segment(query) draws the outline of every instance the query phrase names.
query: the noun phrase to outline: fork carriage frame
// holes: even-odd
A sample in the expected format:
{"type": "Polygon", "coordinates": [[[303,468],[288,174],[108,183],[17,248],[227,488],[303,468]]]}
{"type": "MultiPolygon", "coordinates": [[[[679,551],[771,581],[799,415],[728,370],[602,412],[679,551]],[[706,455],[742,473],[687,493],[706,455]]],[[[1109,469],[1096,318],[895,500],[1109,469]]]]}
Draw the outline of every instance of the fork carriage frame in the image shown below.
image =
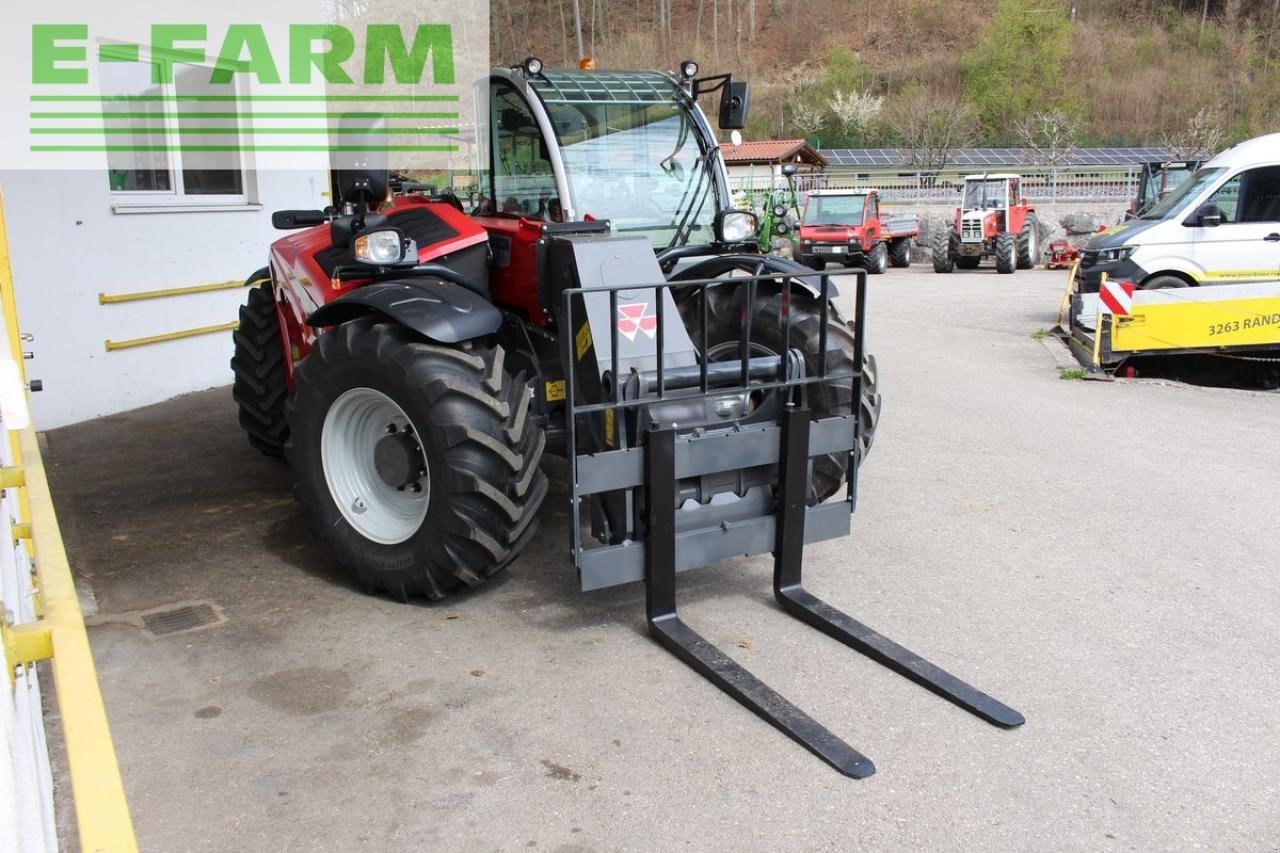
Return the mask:
{"type": "MultiPolygon", "coordinates": [[[[752,306],[759,281],[784,278],[778,272],[726,279],[580,287],[563,290],[564,329],[574,329],[573,297],[608,294],[611,324],[610,376],[620,376],[617,312],[619,292],[652,290],[657,308],[656,369],[642,373],[633,370],[626,388],[640,396],[625,398],[623,381],[610,382],[611,401],[579,403],[574,369],[566,370],[567,452],[570,470],[570,546],[583,591],[644,579],[649,633],[662,645],[725,692],[848,777],[863,778],[875,772],[873,762],[751,674],[681,620],[676,607],[676,573],[737,555],[774,554],[773,595],[784,611],[994,725],[1009,729],[1025,722],[1022,715],[805,591],[802,582],[803,545],[848,534],[856,504],[865,336],[866,272],[850,272],[799,274],[793,277],[816,282],[821,317],[817,376],[806,376],[798,351],[763,357],[750,354],[751,310],[745,311],[737,363],[700,361],[696,368],[664,368],[665,324],[663,290],[696,289],[699,305],[698,353],[707,352],[707,293],[711,287],[747,287],[746,305],[752,306]],[[663,400],[771,392],[784,404],[770,422],[686,425],[658,424],[637,436],[636,446],[626,446],[625,413],[663,400]],[[722,509],[710,501],[688,509],[680,488],[681,480],[745,469],[768,471],[772,499],[761,513],[749,516],[722,509]],[[584,497],[620,489],[644,503],[640,522],[622,543],[583,548],[580,517],[584,497]],[[826,357],[832,274],[856,277],[855,372],[829,373],[826,357]],[[810,459],[817,454],[847,453],[847,486],[843,496],[807,507],[810,459]],[[578,452],[578,418],[612,411],[623,447],[592,453],[578,452]],[[844,382],[852,384],[851,412],[814,419],[804,400],[810,384],[844,382]]],[[[784,341],[791,342],[790,290],[783,284],[784,341]]]]}

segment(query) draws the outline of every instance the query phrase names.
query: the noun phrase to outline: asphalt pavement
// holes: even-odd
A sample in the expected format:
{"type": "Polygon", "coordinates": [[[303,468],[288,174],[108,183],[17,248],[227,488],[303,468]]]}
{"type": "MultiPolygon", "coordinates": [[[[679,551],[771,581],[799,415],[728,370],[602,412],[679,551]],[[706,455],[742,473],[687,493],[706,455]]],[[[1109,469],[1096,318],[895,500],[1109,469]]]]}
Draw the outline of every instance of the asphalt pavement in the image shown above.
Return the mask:
{"type": "Polygon", "coordinates": [[[1280,535],[1276,530],[1280,394],[1187,386],[1157,381],[1094,382],[1062,379],[1050,349],[1032,335],[1053,325],[1066,273],[981,271],[940,276],[920,265],[871,279],[867,334],[881,366],[884,414],[862,476],[853,536],[806,549],[806,582],[818,595],[1023,712],[1025,727],[1000,731],[784,614],[771,602],[769,557],[738,559],[680,576],[681,611],[690,625],[877,763],[877,774],[860,782],[842,777],[726,696],[646,637],[640,584],[581,595],[568,559],[563,461],[547,462],[553,483],[536,539],[499,583],[440,603],[401,604],[363,594],[342,577],[291,496],[289,470],[247,447],[227,387],[47,433],[50,476],[73,562],[99,601],[91,638],[140,843],[147,850],[736,850],[1275,850],[1280,844],[1280,535]],[[141,613],[181,602],[208,603],[216,625],[153,637],[141,613]]]}

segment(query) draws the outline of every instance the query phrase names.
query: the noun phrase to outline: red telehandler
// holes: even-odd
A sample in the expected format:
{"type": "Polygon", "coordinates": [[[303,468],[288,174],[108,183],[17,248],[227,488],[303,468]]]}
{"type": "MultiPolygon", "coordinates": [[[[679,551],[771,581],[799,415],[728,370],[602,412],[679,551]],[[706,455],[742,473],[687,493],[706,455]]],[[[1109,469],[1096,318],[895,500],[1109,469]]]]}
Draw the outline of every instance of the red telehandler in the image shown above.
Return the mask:
{"type": "Polygon", "coordinates": [[[727,75],[699,78],[691,61],[677,75],[631,72],[549,72],[533,59],[490,75],[488,112],[478,136],[494,140],[478,194],[465,202],[451,194],[403,196],[385,210],[386,171],[350,168],[336,177],[351,212],[284,211],[274,214],[276,227],[301,229],[272,244],[269,267],[256,274],[235,338],[235,395],[252,445],[287,459],[297,477],[297,494],[340,563],[366,586],[402,598],[439,598],[460,586],[476,586],[515,559],[531,538],[548,482],[538,463],[547,448],[569,461],[570,551],[584,591],[644,580],[649,631],[664,646],[733,697],[848,776],[869,776],[873,763],[689,629],[676,613],[676,573],[744,554],[774,553],[774,595],[786,611],[997,726],[1019,726],[1022,716],[811,595],[800,584],[803,545],[848,534],[859,464],[870,446],[880,408],[874,359],[864,353],[865,271],[855,271],[854,324],[836,307],[834,277],[758,252],[755,215],[733,209],[715,135],[697,101],[719,91],[719,127],[744,126],[748,87],[727,75]]]}

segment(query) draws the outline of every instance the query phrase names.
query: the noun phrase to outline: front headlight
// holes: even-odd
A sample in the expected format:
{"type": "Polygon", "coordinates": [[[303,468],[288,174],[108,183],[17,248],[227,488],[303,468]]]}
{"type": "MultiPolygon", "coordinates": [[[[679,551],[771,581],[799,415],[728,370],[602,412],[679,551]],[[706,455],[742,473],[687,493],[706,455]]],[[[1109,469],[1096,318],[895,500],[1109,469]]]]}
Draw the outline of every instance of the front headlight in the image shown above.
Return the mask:
{"type": "Polygon", "coordinates": [[[755,214],[745,211],[732,210],[722,212],[717,215],[715,231],[718,240],[723,243],[740,243],[751,239],[756,235],[758,227],[758,220],[755,214]]]}
{"type": "Polygon", "coordinates": [[[1100,250],[1098,257],[1099,263],[1111,263],[1125,261],[1132,255],[1136,248],[1135,246],[1123,246],[1118,248],[1100,250]]]}
{"type": "Polygon", "coordinates": [[[416,260],[417,249],[413,241],[405,238],[399,230],[394,228],[369,231],[356,237],[353,243],[353,253],[356,260],[364,263],[376,265],[393,265],[408,260],[416,260]]]}

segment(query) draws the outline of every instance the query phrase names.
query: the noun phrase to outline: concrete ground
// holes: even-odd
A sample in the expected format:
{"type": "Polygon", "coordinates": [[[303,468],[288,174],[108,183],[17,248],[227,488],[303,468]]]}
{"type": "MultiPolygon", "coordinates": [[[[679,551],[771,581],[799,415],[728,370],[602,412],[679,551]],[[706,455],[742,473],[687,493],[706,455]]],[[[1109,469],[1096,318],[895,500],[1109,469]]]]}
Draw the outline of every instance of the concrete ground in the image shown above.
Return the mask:
{"type": "Polygon", "coordinates": [[[877,763],[878,774],[862,782],[844,778],[731,700],[645,637],[640,585],[580,595],[566,557],[563,464],[550,466],[557,485],[542,512],[542,532],[500,583],[442,603],[405,605],[360,594],[338,572],[291,497],[288,469],[251,451],[240,434],[227,388],[48,433],[50,471],[74,564],[90,581],[102,608],[91,635],[139,839],[146,850],[761,850],[936,849],[969,850],[1275,850],[1280,842],[1280,589],[1276,478],[1280,468],[1280,395],[1155,383],[1064,381],[1035,330],[1053,325],[1064,273],[934,275],[919,266],[873,279],[869,330],[882,370],[884,417],[863,476],[854,536],[807,549],[808,581],[817,594],[1023,711],[1028,724],[1012,732],[995,729],[778,611],[769,598],[770,560],[742,559],[681,576],[682,611],[692,625],[877,763]],[[136,626],[136,612],[180,601],[213,601],[226,621],[199,631],[155,638],[136,626]]]}

